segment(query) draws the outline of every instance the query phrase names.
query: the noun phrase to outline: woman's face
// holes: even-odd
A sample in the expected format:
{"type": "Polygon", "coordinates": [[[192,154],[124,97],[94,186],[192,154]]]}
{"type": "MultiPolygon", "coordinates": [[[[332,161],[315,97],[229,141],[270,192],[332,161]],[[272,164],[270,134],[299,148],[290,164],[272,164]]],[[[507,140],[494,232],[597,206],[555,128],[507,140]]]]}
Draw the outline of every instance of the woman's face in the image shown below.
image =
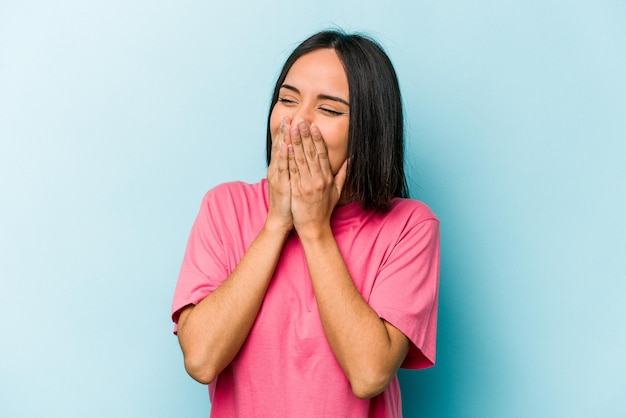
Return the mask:
{"type": "Polygon", "coordinates": [[[347,157],[349,118],[350,107],[349,102],[349,89],[347,77],[342,63],[333,49],[319,49],[300,57],[290,69],[280,89],[277,103],[273,107],[270,119],[270,129],[273,136],[277,135],[282,118],[288,117],[294,125],[303,119],[308,125],[314,123],[319,129],[326,143],[330,162],[333,173],[337,172],[347,157]]]}

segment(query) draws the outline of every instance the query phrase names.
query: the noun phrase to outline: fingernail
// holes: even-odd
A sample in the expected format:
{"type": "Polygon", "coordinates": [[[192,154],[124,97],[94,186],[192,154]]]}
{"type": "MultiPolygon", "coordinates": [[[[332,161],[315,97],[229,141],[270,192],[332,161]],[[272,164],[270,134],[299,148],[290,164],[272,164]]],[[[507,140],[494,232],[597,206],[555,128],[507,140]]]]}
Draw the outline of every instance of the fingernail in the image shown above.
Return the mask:
{"type": "Polygon", "coordinates": [[[285,125],[285,119],[284,117],[281,121],[280,126],[281,129],[283,129],[285,125]]]}
{"type": "Polygon", "coordinates": [[[298,137],[299,135],[299,131],[297,127],[293,127],[291,131],[291,135],[294,137],[298,137]]]}
{"type": "Polygon", "coordinates": [[[319,130],[317,126],[312,123],[311,122],[310,130],[312,134],[317,135],[319,134],[319,130]]]}

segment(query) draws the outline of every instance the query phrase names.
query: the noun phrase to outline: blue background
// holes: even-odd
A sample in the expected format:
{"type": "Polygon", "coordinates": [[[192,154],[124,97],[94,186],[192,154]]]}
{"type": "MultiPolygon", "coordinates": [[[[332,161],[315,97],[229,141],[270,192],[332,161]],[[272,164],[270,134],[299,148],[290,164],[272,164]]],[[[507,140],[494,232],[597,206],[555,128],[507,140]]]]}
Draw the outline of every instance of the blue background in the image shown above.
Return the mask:
{"type": "Polygon", "coordinates": [[[205,191],[220,182],[237,179],[253,182],[264,176],[264,133],[271,88],[286,54],[305,36],[329,26],[368,31],[386,47],[396,67],[403,91],[407,118],[409,176],[413,196],[427,202],[442,219],[442,257],[438,365],[429,371],[400,371],[407,417],[617,417],[625,414],[626,290],[626,3],[619,1],[402,1],[230,2],[108,0],[0,1],[0,317],[3,323],[0,350],[0,417],[207,417],[210,408],[205,388],[187,377],[169,318],[170,303],[188,232],[205,191]]]}

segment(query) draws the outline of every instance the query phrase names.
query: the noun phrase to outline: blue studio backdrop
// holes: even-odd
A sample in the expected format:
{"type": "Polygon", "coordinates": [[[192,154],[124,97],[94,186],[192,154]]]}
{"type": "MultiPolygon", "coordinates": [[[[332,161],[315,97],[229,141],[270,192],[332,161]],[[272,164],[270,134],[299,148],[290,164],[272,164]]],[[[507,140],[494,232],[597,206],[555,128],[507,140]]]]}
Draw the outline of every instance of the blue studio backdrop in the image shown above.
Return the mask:
{"type": "Polygon", "coordinates": [[[264,139],[270,92],[283,60],[297,43],[319,29],[338,26],[350,31],[367,31],[384,45],[397,68],[406,109],[408,169],[412,196],[428,203],[441,219],[442,262],[437,366],[423,371],[400,371],[406,417],[622,417],[625,411],[626,294],[626,4],[621,1],[382,1],[370,0],[298,2],[79,0],[0,1],[0,317],[3,323],[0,350],[0,417],[207,417],[210,409],[206,388],[187,377],[169,316],[170,303],[189,230],[205,191],[219,183],[237,179],[254,183],[265,175],[264,139]]]}

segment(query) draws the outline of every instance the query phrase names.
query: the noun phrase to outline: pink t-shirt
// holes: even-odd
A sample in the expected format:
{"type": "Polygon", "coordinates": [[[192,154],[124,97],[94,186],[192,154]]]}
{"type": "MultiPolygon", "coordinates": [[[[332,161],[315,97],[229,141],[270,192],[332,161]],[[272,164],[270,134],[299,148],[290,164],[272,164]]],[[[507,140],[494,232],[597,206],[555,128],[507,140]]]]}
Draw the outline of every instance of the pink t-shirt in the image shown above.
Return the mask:
{"type": "MultiPolygon", "coordinates": [[[[296,234],[292,232],[286,243],[259,313],[246,341],[235,359],[209,386],[213,417],[398,417],[402,415],[399,384],[396,376],[382,394],[363,401],[354,396],[349,383],[333,354],[323,331],[303,249],[296,234]]],[[[415,369],[433,366],[435,359],[435,350],[439,273],[439,222],[430,209],[419,201],[395,198],[388,213],[364,211],[356,202],[336,208],[331,219],[333,232],[348,269],[361,295],[379,315],[404,333],[411,342],[411,349],[401,367],[415,369]]],[[[220,285],[232,272],[264,224],[268,210],[267,180],[252,185],[240,182],[221,184],[206,194],[190,235],[173,301],[172,316],[175,323],[182,308],[190,304],[197,304],[220,285]]]]}

